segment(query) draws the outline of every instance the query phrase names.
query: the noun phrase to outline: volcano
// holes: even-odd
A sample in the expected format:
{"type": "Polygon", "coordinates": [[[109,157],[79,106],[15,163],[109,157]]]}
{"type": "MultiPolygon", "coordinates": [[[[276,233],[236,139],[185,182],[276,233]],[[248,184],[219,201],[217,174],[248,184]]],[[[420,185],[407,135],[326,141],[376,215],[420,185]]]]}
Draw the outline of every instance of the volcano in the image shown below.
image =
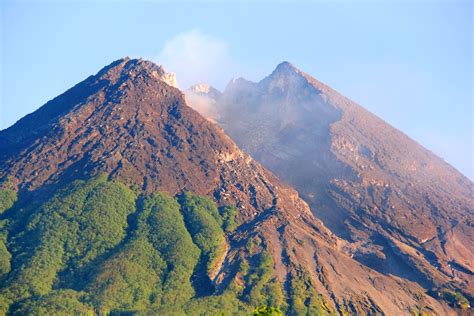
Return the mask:
{"type": "MultiPolygon", "coordinates": [[[[184,94],[170,83],[170,75],[160,66],[146,60],[125,58],[116,61],[47,103],[0,133],[0,281],[0,311],[6,314],[130,314],[187,315],[245,314],[262,305],[278,307],[287,315],[362,314],[454,313],[458,303],[427,291],[424,284],[415,279],[385,272],[359,258],[361,254],[353,250],[355,244],[324,216],[320,217],[336,231],[336,235],[315,215],[323,215],[327,209],[316,194],[311,203],[313,211],[294,189],[280,180],[237,146],[223,130],[187,105],[184,94]]],[[[402,225],[401,215],[399,221],[387,226],[381,221],[378,238],[388,244],[397,256],[427,258],[428,245],[435,245],[438,237],[424,242],[424,248],[415,248],[416,238],[395,227],[402,225]]],[[[328,181],[334,186],[336,211],[347,218],[354,212],[362,214],[365,205],[351,201],[360,175],[348,167],[346,182],[328,181]],[[348,203],[347,212],[342,212],[342,203],[348,203]]],[[[370,217],[373,226],[355,218],[351,222],[363,246],[376,235],[375,217],[370,217]]],[[[448,235],[460,239],[469,227],[462,219],[467,210],[453,208],[449,217],[453,226],[448,235]]],[[[275,98],[283,96],[286,83],[283,76],[279,86],[272,78],[264,84],[278,92],[275,98]]],[[[431,284],[437,285],[448,279],[439,266],[431,284]]],[[[397,192],[394,186],[372,184],[375,202],[380,188],[397,192]]],[[[438,290],[445,295],[462,296],[456,286],[438,290]]],[[[321,127],[312,132],[322,137],[328,118],[320,117],[321,127]]],[[[338,145],[349,155],[351,143],[339,138],[338,145]]],[[[237,93],[241,87],[252,86],[245,82],[237,82],[228,90],[237,93]]],[[[339,118],[341,110],[331,108],[326,111],[329,118],[339,118]]],[[[456,264],[470,271],[467,262],[456,258],[456,264]]],[[[255,141],[262,141],[268,136],[262,129],[255,141]]],[[[424,167],[435,170],[442,163],[437,161],[424,167]]],[[[288,157],[288,147],[282,147],[280,158],[288,157]]],[[[417,230],[416,222],[406,226],[408,231],[417,230]]],[[[445,243],[445,249],[460,249],[454,244],[445,243]]],[[[263,153],[277,144],[269,143],[262,148],[263,153]]],[[[406,259],[415,269],[420,261],[406,259]]],[[[366,148],[366,157],[376,153],[372,148],[366,148]]],[[[389,197],[388,205],[403,203],[389,197]]],[[[272,167],[258,152],[255,157],[272,167]]],[[[288,117],[287,127],[298,118],[288,117]]],[[[343,154],[333,164],[343,164],[343,154]]],[[[436,248],[432,248],[433,258],[437,258],[436,248]]],[[[426,258],[427,269],[434,269],[426,258]]],[[[461,205],[463,200],[450,199],[461,205]]],[[[308,83],[308,95],[313,90],[308,83]]]]}

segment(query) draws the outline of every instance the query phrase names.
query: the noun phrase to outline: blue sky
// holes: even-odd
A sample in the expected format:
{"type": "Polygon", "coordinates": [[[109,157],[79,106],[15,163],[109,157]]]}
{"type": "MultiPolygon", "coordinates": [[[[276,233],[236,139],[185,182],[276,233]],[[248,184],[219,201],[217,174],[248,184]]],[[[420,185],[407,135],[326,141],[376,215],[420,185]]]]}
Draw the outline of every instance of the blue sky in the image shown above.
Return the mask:
{"type": "Polygon", "coordinates": [[[208,82],[222,90],[232,77],[242,77],[257,81],[270,73],[279,62],[286,60],[364,106],[436,153],[472,179],[474,175],[473,158],[473,6],[471,1],[292,1],[211,1],[89,1],[20,1],[2,0],[0,6],[1,45],[0,66],[0,129],[6,128],[25,115],[114,60],[124,56],[141,57],[153,60],[176,72],[180,86],[184,88],[197,81],[208,82]]]}

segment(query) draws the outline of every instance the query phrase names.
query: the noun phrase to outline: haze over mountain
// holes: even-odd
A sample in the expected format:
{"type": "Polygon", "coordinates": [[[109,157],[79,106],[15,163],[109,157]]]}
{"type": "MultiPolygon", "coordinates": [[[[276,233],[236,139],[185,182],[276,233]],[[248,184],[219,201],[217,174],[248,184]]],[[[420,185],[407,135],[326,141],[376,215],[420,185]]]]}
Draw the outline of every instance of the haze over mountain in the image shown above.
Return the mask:
{"type": "Polygon", "coordinates": [[[473,182],[441,159],[396,129],[363,108],[287,62],[283,62],[276,67],[272,74],[257,83],[240,78],[232,80],[223,92],[207,93],[191,87],[187,92],[189,104],[219,125],[242,149],[286,182],[295,187],[317,217],[334,233],[348,243],[342,249],[357,261],[382,273],[394,275],[416,282],[428,290],[448,284],[461,290],[472,299],[474,292],[474,209],[473,182]]]}

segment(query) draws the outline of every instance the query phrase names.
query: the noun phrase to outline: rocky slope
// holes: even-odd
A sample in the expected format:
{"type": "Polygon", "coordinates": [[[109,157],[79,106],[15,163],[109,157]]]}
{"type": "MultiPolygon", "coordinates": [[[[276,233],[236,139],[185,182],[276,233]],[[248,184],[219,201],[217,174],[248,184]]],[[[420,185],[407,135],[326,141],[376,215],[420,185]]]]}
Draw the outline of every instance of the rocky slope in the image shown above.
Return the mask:
{"type": "MultiPolygon", "coordinates": [[[[193,214],[182,200],[182,192],[190,191],[213,199],[219,208],[229,205],[237,206],[238,227],[225,233],[220,246],[207,270],[196,266],[193,275],[194,280],[205,277],[213,283],[207,289],[194,285],[194,297],[199,308],[211,308],[204,298],[218,297],[237,287],[236,296],[244,305],[277,304],[289,314],[323,313],[328,314],[406,314],[424,311],[442,314],[455,312],[445,302],[434,299],[418,284],[406,278],[382,274],[356,261],[344,250],[351,245],[333,234],[316,218],[294,190],[280,181],[237,147],[223,131],[186,105],[183,93],[165,82],[166,74],[162,68],[148,61],[124,58],[113,63],[46,104],[11,127],[0,132],[0,178],[3,182],[0,197],[6,201],[0,215],[0,250],[3,254],[0,299],[1,312],[18,313],[35,308],[77,308],[76,312],[98,313],[102,311],[137,311],[137,304],[146,309],[168,293],[167,287],[137,303],[143,280],[153,281],[158,272],[149,274],[139,269],[158,269],[162,261],[147,257],[148,266],[129,267],[144,254],[165,257],[171,246],[153,249],[150,243],[163,246],[167,239],[156,242],[166,231],[151,229],[164,224],[152,218],[164,213],[153,213],[154,205],[166,204],[170,213],[177,205],[149,195],[160,191],[172,196],[178,195],[186,225],[191,237],[185,238],[192,249],[204,249],[192,228],[193,214]],[[130,302],[126,307],[120,298],[104,307],[97,293],[124,294],[130,302]],[[130,280],[130,274],[142,281],[117,288],[114,284],[130,280]],[[35,287],[37,276],[51,281],[35,287]],[[55,264],[45,277],[43,267],[55,264]],[[150,249],[137,254],[132,251],[141,247],[150,249]],[[279,293],[283,300],[267,300],[279,293]],[[98,237],[109,236],[105,245],[98,237]],[[97,244],[100,250],[91,251],[90,247],[97,244]],[[110,233],[113,226],[122,233],[110,233]],[[18,200],[8,198],[16,192],[18,200]],[[101,267],[100,273],[94,273],[97,265],[101,267]],[[81,178],[86,184],[74,184],[81,178]],[[137,210],[133,207],[136,195],[137,210]],[[62,302],[65,296],[69,305],[62,302]]],[[[387,239],[395,250],[400,239],[387,239]]],[[[460,226],[450,234],[461,236],[460,226]]],[[[194,259],[195,251],[184,254],[194,259]]],[[[393,236],[381,230],[380,236],[393,236]]]]}
{"type": "Polygon", "coordinates": [[[295,187],[317,217],[338,236],[348,242],[344,247],[344,251],[358,261],[384,274],[390,274],[416,282],[428,290],[445,287],[454,287],[472,299],[474,292],[474,208],[473,183],[452,167],[401,132],[361,107],[287,62],[283,62],[267,77],[256,83],[240,78],[231,81],[222,94],[207,94],[191,88],[188,94],[199,94],[201,104],[207,98],[213,107],[212,117],[242,149],[286,182],[295,187]]]}

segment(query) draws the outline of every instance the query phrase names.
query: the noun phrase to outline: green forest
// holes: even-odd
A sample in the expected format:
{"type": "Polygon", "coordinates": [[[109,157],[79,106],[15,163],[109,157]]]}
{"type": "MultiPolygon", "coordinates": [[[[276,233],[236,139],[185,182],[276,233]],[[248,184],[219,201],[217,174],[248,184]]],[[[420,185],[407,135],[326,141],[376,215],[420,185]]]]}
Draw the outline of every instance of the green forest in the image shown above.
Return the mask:
{"type": "Polygon", "coordinates": [[[0,314],[19,315],[128,315],[132,314],[165,315],[300,315],[331,314],[331,310],[315,291],[310,279],[304,274],[291,276],[287,292],[275,276],[273,262],[263,240],[256,238],[244,246],[247,255],[237,259],[238,266],[230,277],[217,288],[211,279],[219,268],[228,249],[228,237],[239,229],[238,209],[232,205],[217,206],[212,199],[186,192],[173,197],[160,192],[150,195],[143,195],[119,182],[110,180],[104,175],[86,181],[82,180],[75,181],[58,190],[43,194],[41,198],[17,197],[16,192],[4,184],[0,192],[0,314]]]}

